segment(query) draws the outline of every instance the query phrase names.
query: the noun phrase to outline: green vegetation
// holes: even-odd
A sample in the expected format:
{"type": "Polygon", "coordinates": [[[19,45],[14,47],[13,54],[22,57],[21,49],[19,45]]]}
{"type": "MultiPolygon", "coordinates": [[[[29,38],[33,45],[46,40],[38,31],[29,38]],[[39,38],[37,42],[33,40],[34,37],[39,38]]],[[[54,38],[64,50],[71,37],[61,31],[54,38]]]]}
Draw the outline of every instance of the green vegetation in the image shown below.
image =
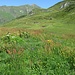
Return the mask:
{"type": "Polygon", "coordinates": [[[62,5],[64,1],[59,3],[58,3],[50,8],[46,9],[36,9],[29,13],[32,14],[34,15],[32,15],[24,16],[24,15],[12,21],[0,26],[0,74],[3,75],[75,75],[75,8],[75,4],[72,4],[64,8],[60,8],[62,5]]]}
{"type": "Polygon", "coordinates": [[[0,24],[2,24],[12,20],[18,17],[22,16],[27,15],[34,9],[40,9],[40,7],[34,4],[33,5],[29,5],[15,6],[0,6],[0,24]]]}
{"type": "Polygon", "coordinates": [[[5,23],[9,21],[9,18],[11,20],[15,18],[9,13],[5,13],[7,12],[0,11],[0,24],[5,23]]]}
{"type": "Polygon", "coordinates": [[[52,74],[56,75],[60,74],[59,75],[63,74],[61,75],[66,75],[70,74],[71,75],[75,75],[75,57],[74,59],[75,55],[75,49],[74,51],[75,45],[75,41],[72,37],[68,38],[66,35],[64,36],[59,37],[59,36],[52,34],[49,35],[45,34],[40,35],[36,36],[26,32],[21,32],[20,34],[16,36],[14,35],[8,34],[0,38],[0,67],[1,65],[0,70],[0,74],[3,75],[17,75],[15,74],[22,75],[38,75],[42,74],[40,75],[46,75],[44,74],[51,75],[49,74],[54,75],[52,74]]]}

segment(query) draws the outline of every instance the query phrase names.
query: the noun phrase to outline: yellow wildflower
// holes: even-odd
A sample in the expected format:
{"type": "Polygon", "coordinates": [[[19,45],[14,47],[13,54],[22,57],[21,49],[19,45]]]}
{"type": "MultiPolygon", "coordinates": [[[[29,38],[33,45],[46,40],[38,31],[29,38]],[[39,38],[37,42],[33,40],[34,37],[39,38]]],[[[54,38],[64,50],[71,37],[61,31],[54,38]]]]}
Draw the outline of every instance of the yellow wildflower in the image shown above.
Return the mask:
{"type": "Polygon", "coordinates": [[[53,40],[47,40],[48,43],[53,43],[53,40]]]}

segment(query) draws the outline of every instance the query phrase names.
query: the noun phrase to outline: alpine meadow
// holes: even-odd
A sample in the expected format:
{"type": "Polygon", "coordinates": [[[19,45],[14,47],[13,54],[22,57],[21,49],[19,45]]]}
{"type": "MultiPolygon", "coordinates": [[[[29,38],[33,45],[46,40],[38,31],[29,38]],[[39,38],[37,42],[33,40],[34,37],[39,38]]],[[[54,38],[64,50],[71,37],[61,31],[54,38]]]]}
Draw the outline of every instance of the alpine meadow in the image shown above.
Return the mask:
{"type": "Polygon", "coordinates": [[[75,75],[75,0],[64,0],[46,9],[40,7],[35,4],[31,5],[13,6],[0,6],[0,75],[75,75]]]}

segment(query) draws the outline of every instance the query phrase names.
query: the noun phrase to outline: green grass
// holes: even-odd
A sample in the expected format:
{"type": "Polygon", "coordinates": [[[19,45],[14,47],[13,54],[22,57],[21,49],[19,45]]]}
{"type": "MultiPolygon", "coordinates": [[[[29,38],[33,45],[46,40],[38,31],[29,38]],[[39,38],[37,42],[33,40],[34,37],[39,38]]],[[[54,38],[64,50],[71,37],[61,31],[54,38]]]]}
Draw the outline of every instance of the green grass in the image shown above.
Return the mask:
{"type": "MultiPolygon", "coordinates": [[[[43,10],[44,12],[38,10],[39,12],[39,14],[37,13],[32,16],[28,16],[18,19],[12,21],[1,26],[0,29],[0,74],[3,75],[38,75],[75,75],[75,24],[75,20],[74,9],[70,9],[69,13],[67,10],[68,7],[62,10],[61,11],[57,10],[51,12],[46,10],[43,10]],[[9,34],[6,34],[7,33],[9,34]]],[[[53,11],[56,7],[58,10],[59,6],[56,6],[60,3],[58,3],[54,8],[53,7],[47,10],[53,9],[53,11]]],[[[33,11],[36,12],[37,10],[33,11]]]]}
{"type": "Polygon", "coordinates": [[[51,35],[44,34],[36,36],[32,34],[30,34],[26,32],[24,32],[20,33],[20,34],[16,36],[17,35],[12,35],[6,36],[6,35],[0,38],[1,39],[0,42],[0,67],[1,65],[0,70],[0,74],[3,75],[17,75],[15,74],[22,75],[41,75],[39,74],[43,75],[47,74],[50,75],[54,75],[52,74],[59,75],[57,74],[62,75],[60,74],[65,75],[71,74],[69,75],[75,75],[75,71],[74,73],[75,67],[75,49],[74,51],[75,45],[75,40],[70,38],[66,37],[66,35],[62,36],[58,36],[55,34],[49,34],[51,35]]]}
{"type": "Polygon", "coordinates": [[[11,21],[14,17],[9,13],[5,13],[7,12],[0,11],[0,15],[1,13],[0,17],[1,21],[0,19],[0,24],[5,23],[9,21],[9,18],[11,21]]]}

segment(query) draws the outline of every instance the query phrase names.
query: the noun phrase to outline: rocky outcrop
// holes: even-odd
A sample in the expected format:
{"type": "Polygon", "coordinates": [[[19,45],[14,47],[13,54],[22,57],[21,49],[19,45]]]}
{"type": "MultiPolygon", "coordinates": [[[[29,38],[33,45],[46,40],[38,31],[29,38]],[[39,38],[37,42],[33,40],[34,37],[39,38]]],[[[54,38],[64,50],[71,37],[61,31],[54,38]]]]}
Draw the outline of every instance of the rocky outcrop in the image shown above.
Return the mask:
{"type": "Polygon", "coordinates": [[[67,3],[63,3],[63,5],[61,5],[60,9],[61,7],[61,9],[66,7],[69,6],[70,2],[65,2],[67,3]]]}
{"type": "Polygon", "coordinates": [[[75,4],[75,1],[65,1],[67,2],[63,2],[63,3],[60,8],[61,8],[61,9],[69,6],[75,4]]]}

